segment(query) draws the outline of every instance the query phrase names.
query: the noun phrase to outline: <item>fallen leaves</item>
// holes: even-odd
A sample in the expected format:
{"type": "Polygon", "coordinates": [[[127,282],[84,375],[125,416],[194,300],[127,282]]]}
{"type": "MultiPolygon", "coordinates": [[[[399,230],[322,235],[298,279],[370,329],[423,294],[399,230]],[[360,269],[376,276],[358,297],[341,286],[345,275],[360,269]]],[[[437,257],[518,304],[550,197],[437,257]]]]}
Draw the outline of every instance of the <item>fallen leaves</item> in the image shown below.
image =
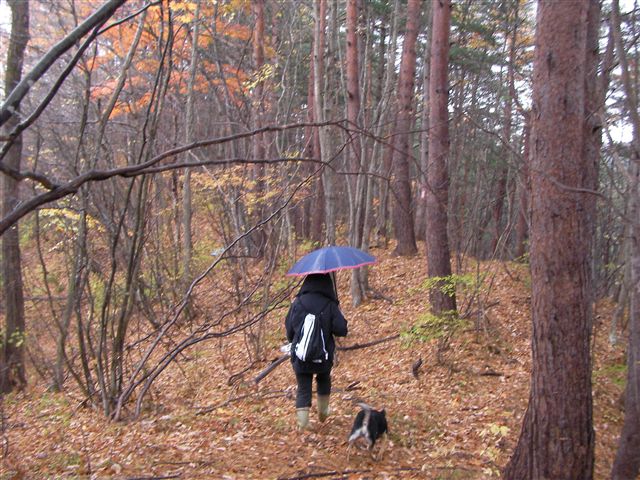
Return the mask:
{"type": "MultiPolygon", "coordinates": [[[[295,426],[295,378],[288,364],[282,365],[256,386],[249,380],[268,365],[257,363],[231,386],[227,381],[233,372],[243,372],[249,361],[242,355],[228,355],[243,350],[240,336],[200,345],[194,366],[184,369],[172,367],[159,379],[147,410],[138,422],[111,423],[98,412],[79,407],[78,392],[48,393],[44,386],[33,382],[26,392],[7,396],[4,402],[8,451],[1,469],[18,478],[123,478],[148,477],[245,479],[260,478],[457,478],[474,479],[497,478],[516,443],[528,397],[530,360],[529,291],[522,265],[509,265],[510,276],[498,262],[486,262],[480,268],[495,279],[486,305],[493,303],[485,331],[461,330],[455,334],[440,366],[436,361],[435,343],[391,340],[364,348],[340,351],[333,375],[332,416],[322,425],[313,406],[310,431],[300,435],[295,426]],[[386,409],[390,427],[389,444],[380,460],[374,462],[366,451],[352,454],[347,463],[346,440],[360,401],[386,409]],[[214,407],[198,416],[199,408],[214,407]],[[416,376],[416,359],[422,361],[416,376]]],[[[386,251],[377,250],[378,264],[369,271],[373,289],[396,301],[392,304],[384,300],[369,301],[354,311],[348,298],[349,274],[338,273],[342,307],[349,322],[350,335],[340,345],[362,345],[378,338],[391,338],[414,323],[427,309],[425,293],[420,287],[424,280],[423,257],[390,258],[386,251]]],[[[616,402],[622,390],[619,379],[623,348],[606,344],[606,334],[596,334],[594,369],[595,426],[597,433],[596,478],[607,477],[623,418],[616,402]]],[[[270,331],[281,332],[284,320],[275,316],[268,319],[270,331]]],[[[265,358],[279,358],[278,342],[274,342],[273,350],[265,358]]],[[[598,308],[604,318],[612,306],[598,308]]],[[[605,331],[609,326],[601,322],[597,327],[605,331]]]]}

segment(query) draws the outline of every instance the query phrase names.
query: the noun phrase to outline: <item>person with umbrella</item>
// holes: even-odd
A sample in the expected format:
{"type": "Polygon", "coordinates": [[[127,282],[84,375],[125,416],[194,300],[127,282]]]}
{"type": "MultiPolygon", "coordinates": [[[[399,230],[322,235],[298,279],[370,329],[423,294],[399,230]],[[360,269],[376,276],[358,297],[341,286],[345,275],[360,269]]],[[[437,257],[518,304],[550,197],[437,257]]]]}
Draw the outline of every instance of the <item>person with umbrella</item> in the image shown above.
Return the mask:
{"type": "Polygon", "coordinates": [[[348,268],[354,268],[366,264],[374,263],[375,259],[362,251],[349,247],[326,247],[310,253],[297,262],[287,274],[306,277],[287,314],[285,321],[286,336],[291,345],[291,360],[297,383],[296,408],[296,418],[299,429],[305,429],[309,421],[309,412],[312,402],[312,389],[313,377],[316,376],[318,419],[323,423],[329,415],[329,402],[331,390],[331,377],[335,348],[335,336],[346,336],[348,332],[347,322],[339,307],[337,288],[330,272],[348,268]],[[311,358],[305,357],[305,349],[315,342],[314,332],[319,334],[322,356],[311,358]]]}

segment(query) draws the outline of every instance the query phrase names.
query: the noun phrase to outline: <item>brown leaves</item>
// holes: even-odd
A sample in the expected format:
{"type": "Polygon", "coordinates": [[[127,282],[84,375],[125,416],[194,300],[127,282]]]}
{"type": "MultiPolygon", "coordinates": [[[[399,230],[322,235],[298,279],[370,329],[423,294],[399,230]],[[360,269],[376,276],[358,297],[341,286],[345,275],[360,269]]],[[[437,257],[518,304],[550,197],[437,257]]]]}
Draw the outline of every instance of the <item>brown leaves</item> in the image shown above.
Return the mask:
{"type": "MultiPolygon", "coordinates": [[[[193,361],[170,367],[158,381],[141,421],[113,424],[96,412],[79,407],[80,393],[51,394],[33,378],[30,391],[5,398],[9,454],[4,463],[17,478],[38,478],[78,475],[119,478],[161,476],[181,478],[328,478],[348,472],[349,478],[495,478],[513,450],[528,397],[530,350],[529,294],[525,267],[509,264],[507,270],[496,261],[479,267],[495,278],[486,303],[500,302],[491,308],[486,331],[463,330],[453,337],[444,365],[437,365],[434,342],[406,344],[396,339],[361,349],[341,351],[333,375],[332,413],[325,424],[318,423],[314,400],[309,431],[301,435],[295,428],[295,377],[286,362],[255,387],[250,381],[267,363],[258,362],[242,381],[227,385],[229,376],[248,367],[241,335],[199,345],[193,361]],[[387,411],[390,444],[378,462],[360,450],[346,457],[346,439],[358,409],[358,400],[387,411]],[[215,406],[207,414],[195,415],[201,406],[215,406]],[[418,359],[423,359],[419,367],[411,368],[418,359]]],[[[424,257],[390,258],[386,251],[375,250],[380,262],[369,270],[373,288],[396,300],[391,304],[383,300],[370,301],[355,310],[349,304],[349,273],[338,273],[341,305],[349,323],[350,334],[340,345],[366,344],[373,339],[396,335],[427,310],[426,294],[420,287],[425,278],[424,257]]],[[[610,467],[622,416],[615,403],[622,389],[618,366],[622,361],[622,346],[612,350],[606,343],[606,335],[597,332],[595,348],[594,399],[597,436],[596,473],[603,478],[610,467]]],[[[268,319],[267,328],[279,339],[283,326],[281,312],[268,319]]],[[[274,342],[266,358],[277,358],[279,342],[274,342]]],[[[614,307],[605,305],[598,310],[603,317],[614,307]]]]}

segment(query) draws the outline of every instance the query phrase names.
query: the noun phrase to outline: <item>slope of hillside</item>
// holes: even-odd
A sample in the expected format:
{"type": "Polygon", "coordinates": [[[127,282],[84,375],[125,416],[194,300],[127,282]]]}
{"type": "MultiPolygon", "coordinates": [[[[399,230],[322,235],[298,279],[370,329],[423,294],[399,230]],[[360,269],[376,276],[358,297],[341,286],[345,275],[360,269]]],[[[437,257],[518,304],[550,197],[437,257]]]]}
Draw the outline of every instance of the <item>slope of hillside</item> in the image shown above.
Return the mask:
{"type": "MultiPolygon", "coordinates": [[[[296,431],[294,411],[295,379],[287,362],[255,386],[251,379],[269,363],[256,364],[242,374],[229,378],[248,367],[245,352],[241,335],[199,344],[156,382],[141,420],[116,423],[107,421],[100,413],[81,407],[82,399],[76,393],[50,394],[34,379],[26,392],[8,396],[4,402],[3,466],[0,478],[226,478],[230,479],[381,478],[475,479],[497,477],[515,445],[527,401],[530,364],[529,276],[525,265],[495,262],[465,263],[469,280],[482,273],[482,288],[473,296],[477,280],[470,280],[459,297],[460,310],[467,313],[467,321],[451,334],[449,347],[438,352],[438,340],[424,340],[406,333],[427,310],[424,257],[396,258],[381,250],[372,252],[381,260],[371,270],[370,283],[379,297],[355,309],[350,306],[348,272],[338,275],[343,310],[349,321],[350,335],[340,343],[344,347],[402,334],[399,338],[368,347],[340,352],[333,376],[332,415],[325,424],[318,424],[314,405],[310,429],[302,435],[296,431]],[[391,433],[380,459],[374,460],[364,451],[354,450],[347,460],[346,439],[360,400],[386,409],[391,433]],[[411,368],[418,359],[423,359],[419,370],[411,368]]],[[[596,448],[596,478],[606,478],[612,461],[623,416],[618,404],[623,382],[623,348],[608,346],[606,333],[613,308],[598,304],[594,353],[594,385],[596,448]]],[[[274,315],[270,322],[267,340],[270,360],[279,356],[278,346],[284,342],[283,319],[274,315]]]]}

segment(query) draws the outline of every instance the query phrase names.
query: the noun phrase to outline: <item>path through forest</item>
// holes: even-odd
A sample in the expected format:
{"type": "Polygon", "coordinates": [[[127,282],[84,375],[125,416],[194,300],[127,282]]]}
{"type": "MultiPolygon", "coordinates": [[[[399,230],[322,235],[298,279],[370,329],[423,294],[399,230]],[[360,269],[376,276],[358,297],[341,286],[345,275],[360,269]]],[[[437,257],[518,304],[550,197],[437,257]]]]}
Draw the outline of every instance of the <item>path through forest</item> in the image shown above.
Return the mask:
{"type": "MultiPolygon", "coordinates": [[[[261,363],[239,376],[231,377],[247,367],[242,336],[211,341],[186,352],[181,361],[159,377],[140,420],[115,423],[107,421],[101,414],[82,407],[82,398],[76,393],[54,394],[32,378],[27,392],[9,395],[4,401],[6,455],[0,478],[224,478],[228,479],[377,478],[480,479],[498,477],[517,440],[528,393],[530,354],[529,276],[525,264],[484,262],[478,267],[491,291],[480,295],[485,306],[484,317],[476,302],[469,307],[469,322],[453,334],[451,347],[442,354],[443,365],[436,364],[436,340],[422,342],[403,333],[425,312],[424,257],[392,258],[389,251],[372,250],[381,261],[371,269],[372,288],[394,302],[372,299],[354,311],[348,296],[348,273],[338,274],[343,309],[349,321],[350,335],[340,343],[344,347],[402,333],[401,338],[367,348],[340,352],[333,376],[332,417],[321,426],[312,408],[311,430],[301,436],[295,429],[294,411],[295,377],[286,362],[254,387],[252,378],[269,363],[261,363]],[[374,461],[365,451],[354,451],[347,462],[346,438],[357,410],[356,403],[362,401],[387,410],[391,434],[381,459],[374,461]],[[423,364],[414,372],[411,368],[420,357],[423,364]]],[[[594,405],[596,437],[596,479],[608,477],[623,416],[618,402],[625,378],[623,348],[608,346],[607,331],[613,308],[598,304],[595,331],[594,405]]],[[[279,357],[278,347],[284,342],[283,311],[273,316],[267,341],[270,360],[279,357]]],[[[469,302],[469,291],[460,295],[461,312],[469,302]]],[[[474,277],[476,265],[468,262],[465,267],[474,277]]]]}

